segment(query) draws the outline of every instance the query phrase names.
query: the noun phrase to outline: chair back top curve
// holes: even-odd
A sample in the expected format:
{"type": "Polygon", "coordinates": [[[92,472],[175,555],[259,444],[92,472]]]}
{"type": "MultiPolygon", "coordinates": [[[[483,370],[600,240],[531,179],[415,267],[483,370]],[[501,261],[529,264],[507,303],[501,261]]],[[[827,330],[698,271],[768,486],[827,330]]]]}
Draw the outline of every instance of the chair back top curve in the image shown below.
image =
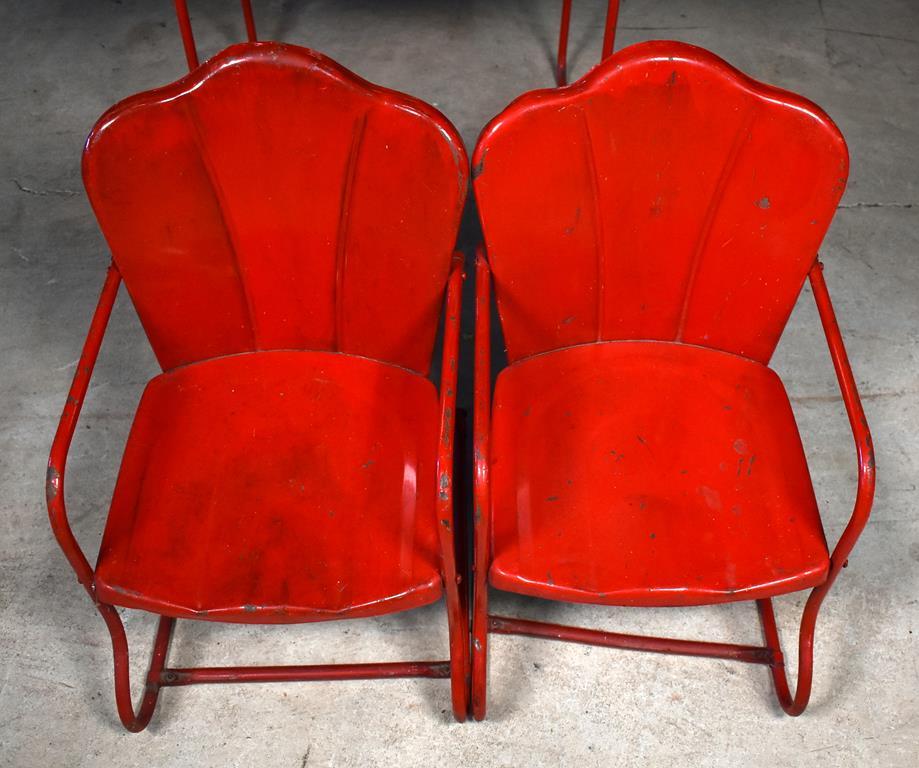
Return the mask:
{"type": "Polygon", "coordinates": [[[304,349],[353,353],[427,373],[466,191],[468,163],[460,137],[444,115],[417,99],[368,83],[322,55],[303,48],[275,43],[248,43],[230,47],[174,84],[128,98],[106,112],[90,133],[83,156],[83,177],[90,201],[162,369],[217,356],[264,349],[304,349]]]}
{"type": "Polygon", "coordinates": [[[678,42],[654,41],[622,49],[570,87],[530,92],[516,100],[484,129],[474,153],[472,175],[510,361],[575,344],[623,339],[680,341],[723,350],[768,363],[846,186],[849,156],[842,134],[822,110],[800,96],[755,82],[705,50],[678,42]]]}

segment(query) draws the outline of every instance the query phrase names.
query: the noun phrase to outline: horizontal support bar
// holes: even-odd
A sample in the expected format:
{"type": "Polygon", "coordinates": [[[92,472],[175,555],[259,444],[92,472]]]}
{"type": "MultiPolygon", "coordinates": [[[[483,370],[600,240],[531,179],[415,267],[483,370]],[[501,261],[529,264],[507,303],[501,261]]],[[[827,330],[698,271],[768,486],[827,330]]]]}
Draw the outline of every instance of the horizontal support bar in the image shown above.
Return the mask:
{"type": "Polygon", "coordinates": [[[772,665],[775,661],[771,648],[764,647],[642,636],[601,631],[527,620],[490,615],[488,627],[491,633],[520,635],[613,648],[690,656],[718,658],[758,664],[772,665]]]}
{"type": "Polygon", "coordinates": [[[433,662],[403,662],[323,665],[232,667],[172,668],[163,669],[156,682],[161,686],[175,686],[212,683],[249,683],[370,679],[423,677],[428,678],[450,678],[450,661],[437,661],[433,662]]]}

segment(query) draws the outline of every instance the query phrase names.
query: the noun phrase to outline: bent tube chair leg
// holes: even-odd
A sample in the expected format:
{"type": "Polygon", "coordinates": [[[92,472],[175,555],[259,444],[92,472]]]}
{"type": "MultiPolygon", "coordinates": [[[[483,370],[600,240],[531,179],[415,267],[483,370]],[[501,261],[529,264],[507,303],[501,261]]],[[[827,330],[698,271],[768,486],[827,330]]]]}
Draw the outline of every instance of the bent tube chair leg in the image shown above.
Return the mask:
{"type": "Polygon", "coordinates": [[[461,723],[467,716],[469,677],[469,637],[466,605],[459,588],[462,580],[455,557],[452,461],[454,448],[455,409],[459,344],[459,323],[463,274],[461,255],[455,255],[447,286],[443,367],[440,397],[441,419],[438,462],[438,513],[449,632],[450,660],[353,664],[194,668],[167,668],[168,647],[177,619],[160,615],[144,691],[137,711],[132,704],[128,644],[123,624],[116,607],[99,601],[95,590],[93,569],[72,532],[64,499],[64,485],[67,456],[122,278],[113,263],[109,268],[51,448],[46,481],[46,498],[52,530],[71,567],[104,620],[111,636],[114,660],[114,679],[117,710],[121,722],[129,732],[141,732],[153,717],[161,687],[208,683],[375,679],[417,677],[451,679],[453,714],[461,723]]]}
{"type": "Polygon", "coordinates": [[[756,600],[765,640],[765,647],[630,635],[489,615],[487,599],[490,538],[489,440],[491,404],[490,381],[490,271],[484,252],[481,248],[476,261],[475,395],[475,543],[473,633],[472,712],[476,720],[484,719],[486,711],[488,633],[511,634],[631,650],[726,659],[770,666],[778,703],[788,715],[798,716],[806,709],[812,687],[814,638],[817,616],[822,603],[848,558],[870,515],[875,487],[875,461],[870,433],[823,274],[823,265],[817,260],[808,274],[855,442],[858,464],[858,487],[852,515],[831,556],[829,573],[825,582],[811,591],[800,623],[797,688],[792,695],[786,674],[779,636],[771,598],[756,600]]]}
{"type": "MultiPolygon", "coordinates": [[[[559,87],[567,84],[567,54],[570,26],[572,0],[563,0],[559,32],[559,38],[556,65],[556,82],[559,87]]],[[[619,11],[619,0],[608,0],[601,61],[612,54],[614,45],[619,11]]]]}

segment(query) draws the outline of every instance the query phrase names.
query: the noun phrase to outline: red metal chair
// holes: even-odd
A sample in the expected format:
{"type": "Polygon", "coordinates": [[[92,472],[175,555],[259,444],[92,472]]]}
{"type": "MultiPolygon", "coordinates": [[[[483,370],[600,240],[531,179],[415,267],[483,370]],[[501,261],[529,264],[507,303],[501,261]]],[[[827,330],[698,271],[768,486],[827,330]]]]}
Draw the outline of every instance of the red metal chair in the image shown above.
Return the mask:
{"type": "Polygon", "coordinates": [[[234,45],[173,85],[127,99],[105,114],[91,132],[84,155],[84,182],[113,258],[51,452],[46,489],[53,532],[113,636],[117,708],[126,729],[140,731],[150,719],[160,687],[197,683],[409,677],[451,678],[454,716],[465,719],[468,687],[468,608],[460,591],[454,544],[452,463],[462,261],[453,249],[467,184],[467,161],[459,135],[440,113],[416,99],[371,85],[316,52],[271,42],[234,45]],[[445,594],[449,627],[450,661],[242,668],[169,669],[166,649],[176,618],[251,623],[294,623],[373,616],[430,604],[445,594]],[[74,540],[64,505],[65,460],[106,326],[122,278],[164,372],[148,382],[132,425],[95,569],[74,540]],[[140,711],[131,708],[125,633],[115,606],[146,610],[162,616],[140,711]],[[445,335],[440,393],[426,376],[446,290],[445,335]]]}
{"type": "Polygon", "coordinates": [[[818,610],[868,519],[876,477],[870,436],[816,253],[846,185],[847,149],[838,129],[819,108],[799,96],[754,82],[702,49],[674,42],[651,42],[624,49],[568,89],[536,91],[516,100],[484,130],[474,155],[475,188],[488,251],[478,258],[475,394],[475,565],[473,627],[473,715],[485,716],[487,632],[518,634],[614,647],[732,659],[770,666],[781,707],[792,716],[804,711],[811,688],[814,629],[818,610]],[[859,473],[855,512],[830,556],[800,439],[783,384],[767,365],[807,276],[811,283],[856,442],[859,473]],[[632,636],[488,615],[487,582],[498,589],[547,599],[621,606],[688,606],[754,599],[759,607],[766,639],[763,647],[632,636]],[[771,601],[774,596],[810,588],[800,630],[798,688],[789,692],[771,601]],[[492,278],[509,360],[490,397],[489,291],[492,278]]]}

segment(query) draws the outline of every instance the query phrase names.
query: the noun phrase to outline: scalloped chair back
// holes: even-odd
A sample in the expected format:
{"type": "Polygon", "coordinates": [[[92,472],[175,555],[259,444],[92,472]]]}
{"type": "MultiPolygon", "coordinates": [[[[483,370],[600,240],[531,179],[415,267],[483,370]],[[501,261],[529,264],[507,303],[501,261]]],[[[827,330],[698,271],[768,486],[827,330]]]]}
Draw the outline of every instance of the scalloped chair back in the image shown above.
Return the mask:
{"type": "Polygon", "coordinates": [[[475,188],[510,360],[587,342],[630,339],[680,341],[720,349],[765,362],[769,361],[845,187],[849,159],[841,133],[821,109],[799,96],[756,83],[707,51],[683,43],[649,42],[621,51],[569,88],[531,92],[514,102],[483,131],[473,161],[475,188]]]}
{"type": "Polygon", "coordinates": [[[266,349],[304,349],[349,352],[427,373],[466,188],[467,162],[460,138],[442,114],[414,98],[371,85],[316,52],[276,43],[251,43],[231,47],[173,85],[123,101],[103,116],[90,135],[84,155],[84,178],[89,197],[154,350],[164,369],[220,355],[266,349]]]}

